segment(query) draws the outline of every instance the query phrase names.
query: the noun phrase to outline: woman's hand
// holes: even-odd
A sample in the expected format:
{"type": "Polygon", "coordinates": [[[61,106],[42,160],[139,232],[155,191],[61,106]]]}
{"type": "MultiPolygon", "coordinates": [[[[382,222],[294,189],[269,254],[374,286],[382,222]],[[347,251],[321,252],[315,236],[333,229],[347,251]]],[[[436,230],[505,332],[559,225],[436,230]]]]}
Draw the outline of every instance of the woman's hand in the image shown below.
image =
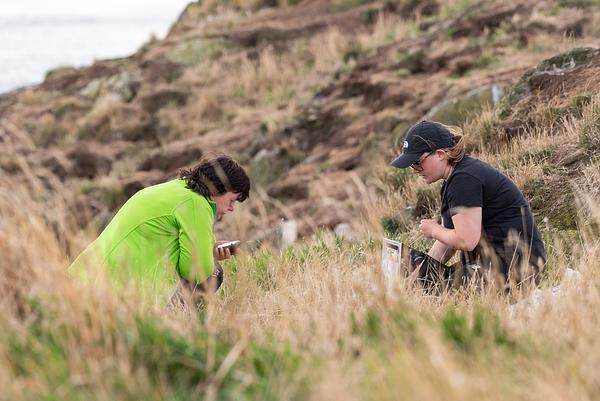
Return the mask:
{"type": "Polygon", "coordinates": [[[427,237],[435,239],[434,234],[434,233],[441,225],[437,223],[437,221],[433,219],[423,219],[420,223],[419,228],[422,234],[427,237]]]}
{"type": "Polygon", "coordinates": [[[469,207],[467,208],[462,208],[452,216],[453,229],[445,228],[432,219],[427,219],[421,220],[419,227],[424,236],[435,239],[450,248],[455,250],[472,251],[478,244],[481,238],[482,224],[482,207],[469,207]]]}
{"type": "Polygon", "coordinates": [[[219,248],[218,245],[225,243],[230,241],[216,241],[216,245],[213,250],[213,253],[215,260],[219,261],[227,259],[235,255],[235,248],[226,247],[222,248],[219,248]]]}

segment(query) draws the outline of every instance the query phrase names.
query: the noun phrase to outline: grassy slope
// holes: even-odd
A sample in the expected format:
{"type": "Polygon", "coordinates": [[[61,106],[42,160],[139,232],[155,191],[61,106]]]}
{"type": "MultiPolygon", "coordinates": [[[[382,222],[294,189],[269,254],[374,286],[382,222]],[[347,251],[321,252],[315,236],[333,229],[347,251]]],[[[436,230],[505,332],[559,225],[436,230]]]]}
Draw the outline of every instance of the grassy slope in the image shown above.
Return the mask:
{"type": "MultiPolygon", "coordinates": [[[[594,369],[600,354],[596,313],[600,301],[598,269],[600,246],[597,235],[583,239],[580,247],[562,250],[574,259],[569,263],[583,274],[585,282],[575,287],[563,287],[561,298],[532,312],[509,309],[506,299],[491,293],[459,293],[439,299],[428,297],[408,285],[386,290],[378,273],[378,242],[348,243],[322,233],[313,242],[278,253],[267,250],[227,263],[227,285],[202,311],[169,313],[159,305],[143,304],[134,285],[118,290],[104,283],[101,273],[92,287],[64,275],[65,256],[32,196],[5,180],[0,206],[4,222],[13,229],[1,233],[4,272],[0,343],[0,365],[4,394],[11,399],[346,399],[541,399],[595,399],[598,382],[594,369]],[[14,208],[15,201],[24,206],[19,211],[14,208]]],[[[553,266],[558,273],[568,265],[557,248],[552,249],[553,266]]],[[[600,215],[590,216],[598,223],[600,215]]]]}
{"type": "MultiPolygon", "coordinates": [[[[370,211],[365,219],[356,219],[365,240],[353,244],[323,233],[301,245],[281,252],[265,249],[227,264],[226,287],[200,312],[167,313],[162,306],[144,303],[134,285],[121,289],[112,288],[99,277],[94,286],[82,284],[64,273],[69,251],[85,243],[66,209],[72,195],[39,178],[24,157],[14,159],[23,173],[20,177],[0,176],[0,238],[2,303],[0,307],[0,386],[6,399],[272,399],[409,400],[454,399],[580,400],[597,398],[598,380],[595,370],[600,358],[597,311],[600,304],[598,265],[600,258],[597,144],[598,99],[592,99],[577,113],[547,124],[543,120],[507,147],[492,150],[483,139],[477,155],[506,170],[522,188],[561,169],[559,150],[583,149],[588,153],[576,169],[577,176],[561,186],[574,185],[582,195],[575,210],[580,219],[574,229],[566,230],[552,224],[543,225],[549,251],[551,269],[544,285],[549,286],[569,265],[581,271],[585,281],[580,286],[564,288],[560,299],[531,313],[508,308],[508,300],[491,293],[459,293],[439,299],[428,298],[406,284],[387,291],[378,273],[381,218],[393,216],[405,238],[425,247],[416,234],[414,214],[397,212],[429,199],[436,190],[424,187],[412,177],[391,177],[382,159],[375,159],[369,168],[381,171],[377,194],[372,189],[356,190],[355,200],[370,211]]],[[[476,135],[492,124],[492,114],[484,112],[465,124],[476,135]]],[[[540,38],[509,61],[539,46],[544,49],[533,64],[557,46],[540,38]]],[[[242,210],[231,232],[243,232],[252,218],[249,208],[242,210]]],[[[539,192],[541,206],[562,187],[557,185],[550,194],[539,192]]],[[[254,199],[256,211],[269,209],[272,203],[254,199]]],[[[444,12],[461,12],[447,7],[444,12]]]]}

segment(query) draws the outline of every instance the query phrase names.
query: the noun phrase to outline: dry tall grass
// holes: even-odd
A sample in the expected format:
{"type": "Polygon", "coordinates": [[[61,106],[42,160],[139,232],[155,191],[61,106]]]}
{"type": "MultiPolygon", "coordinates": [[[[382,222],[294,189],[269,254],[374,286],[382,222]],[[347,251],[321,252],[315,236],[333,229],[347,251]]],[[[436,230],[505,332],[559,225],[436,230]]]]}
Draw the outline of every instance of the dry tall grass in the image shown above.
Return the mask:
{"type": "MultiPolygon", "coordinates": [[[[0,321],[0,399],[50,399],[73,400],[155,399],[390,400],[576,400],[599,399],[600,380],[595,370],[600,361],[600,323],[596,317],[600,304],[600,236],[600,178],[598,154],[598,99],[593,99],[582,111],[582,116],[552,122],[553,126],[541,126],[494,153],[486,147],[495,134],[490,110],[466,125],[468,139],[482,159],[503,170],[522,187],[548,177],[552,169],[560,168],[561,154],[580,150],[588,156],[578,175],[563,184],[578,194],[573,200],[579,215],[576,232],[566,233],[542,222],[545,216],[539,216],[548,252],[550,270],[542,289],[556,284],[568,266],[582,273],[582,282],[562,285],[558,298],[547,294],[537,308],[511,307],[508,299],[493,292],[462,291],[434,298],[403,282],[389,290],[379,273],[382,221],[392,222],[401,240],[424,250],[429,243],[416,230],[419,215],[433,216],[437,207],[437,188],[426,186],[410,173],[391,170],[386,159],[373,165],[368,185],[358,179],[350,190],[347,218],[361,240],[349,242],[324,231],[289,249],[277,250],[265,247],[225,263],[226,283],[201,311],[168,312],[161,301],[149,303],[134,282],[115,289],[100,272],[92,271],[94,280],[87,284],[65,272],[69,262],[94,236],[77,228],[67,210],[70,202],[60,183],[36,174],[36,169],[14,151],[18,177],[0,174],[0,321]]],[[[297,43],[288,60],[268,48],[252,59],[244,55],[232,62],[198,66],[196,79],[216,85],[197,97],[193,110],[215,125],[228,112],[219,108],[219,96],[256,100],[267,115],[284,103],[292,110],[304,88],[337,70],[348,51],[358,44],[362,52],[414,34],[414,24],[381,16],[371,31],[357,36],[356,43],[335,30],[318,35],[306,43],[297,43]]],[[[294,216],[283,203],[257,192],[240,208],[222,232],[230,238],[247,239],[251,223],[266,221],[274,208],[287,217],[310,221],[311,216],[294,216]]],[[[553,38],[531,41],[531,53],[558,47],[553,38]]],[[[442,9],[452,16],[473,2],[463,1],[442,9]]],[[[24,105],[36,105],[40,101],[27,90],[21,96],[24,105]]],[[[335,207],[330,198],[318,207],[335,207]]]]}
{"type": "MultiPolygon", "coordinates": [[[[69,218],[58,183],[44,185],[22,159],[23,177],[18,180],[2,176],[0,196],[0,274],[4,297],[0,307],[0,381],[5,399],[233,399],[448,400],[482,399],[555,400],[597,399],[598,377],[594,370],[600,361],[599,323],[595,316],[600,305],[599,277],[600,243],[596,229],[600,223],[597,160],[584,169],[579,182],[582,217],[577,243],[567,250],[549,242],[549,258],[557,278],[569,265],[583,274],[583,282],[563,286],[557,299],[550,296],[535,309],[509,307],[507,299],[492,292],[456,293],[434,299],[407,285],[388,290],[379,272],[380,219],[417,203],[422,185],[412,176],[404,177],[403,191],[377,197],[373,191],[389,188],[383,181],[367,187],[357,183],[357,210],[369,211],[355,221],[363,240],[351,243],[326,233],[281,252],[266,248],[242,255],[226,264],[226,284],[201,312],[167,313],[162,302],[145,303],[134,282],[123,288],[112,288],[99,272],[93,284],[86,284],[66,274],[70,249],[80,249],[82,240],[69,218]]],[[[542,162],[522,157],[533,149],[576,142],[584,129],[596,116],[593,102],[580,120],[566,120],[560,133],[542,129],[513,143],[510,148],[496,154],[482,152],[479,156],[495,165],[506,163],[508,173],[519,183],[544,173],[542,162]]],[[[235,224],[228,228],[231,235],[242,235],[251,216],[242,204],[235,224]]],[[[412,221],[407,219],[406,239],[422,247],[412,221]]],[[[268,201],[256,195],[257,203],[268,201]]]]}

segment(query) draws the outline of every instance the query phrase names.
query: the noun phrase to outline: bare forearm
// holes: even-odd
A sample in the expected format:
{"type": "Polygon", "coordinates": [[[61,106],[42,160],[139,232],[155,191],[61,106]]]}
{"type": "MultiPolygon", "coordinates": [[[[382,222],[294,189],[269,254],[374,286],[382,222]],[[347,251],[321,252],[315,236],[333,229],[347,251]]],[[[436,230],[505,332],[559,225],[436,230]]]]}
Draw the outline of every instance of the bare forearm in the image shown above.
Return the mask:
{"type": "Polygon", "coordinates": [[[460,250],[469,251],[473,250],[476,244],[472,239],[470,240],[461,235],[454,229],[449,229],[438,225],[432,232],[431,237],[436,240],[455,250],[460,250]]]}
{"type": "Polygon", "coordinates": [[[474,207],[472,208],[465,208],[459,213],[452,215],[453,229],[445,228],[436,221],[432,219],[422,219],[419,228],[426,237],[434,239],[455,250],[471,251],[476,247],[480,240],[481,236],[481,207],[474,207]]]}
{"type": "Polygon", "coordinates": [[[428,254],[429,256],[438,261],[444,263],[451,259],[455,252],[455,250],[449,247],[440,241],[436,241],[431,248],[428,254]]]}

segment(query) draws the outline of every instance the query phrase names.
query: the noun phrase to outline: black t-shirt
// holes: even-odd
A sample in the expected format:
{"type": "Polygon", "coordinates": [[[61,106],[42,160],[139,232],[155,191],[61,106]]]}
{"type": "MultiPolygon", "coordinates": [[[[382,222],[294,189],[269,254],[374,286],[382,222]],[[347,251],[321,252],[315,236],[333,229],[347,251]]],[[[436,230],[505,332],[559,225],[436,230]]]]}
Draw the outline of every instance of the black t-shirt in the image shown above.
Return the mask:
{"type": "Polygon", "coordinates": [[[496,265],[506,277],[510,265],[516,266],[528,258],[529,265],[542,268],[545,261],[545,253],[543,243],[529,206],[521,192],[512,180],[482,161],[465,155],[465,158],[455,166],[454,170],[441,189],[441,212],[443,220],[443,226],[450,229],[454,228],[451,216],[458,213],[461,207],[482,207],[482,240],[472,252],[463,251],[461,255],[462,262],[466,264],[496,265]]]}

